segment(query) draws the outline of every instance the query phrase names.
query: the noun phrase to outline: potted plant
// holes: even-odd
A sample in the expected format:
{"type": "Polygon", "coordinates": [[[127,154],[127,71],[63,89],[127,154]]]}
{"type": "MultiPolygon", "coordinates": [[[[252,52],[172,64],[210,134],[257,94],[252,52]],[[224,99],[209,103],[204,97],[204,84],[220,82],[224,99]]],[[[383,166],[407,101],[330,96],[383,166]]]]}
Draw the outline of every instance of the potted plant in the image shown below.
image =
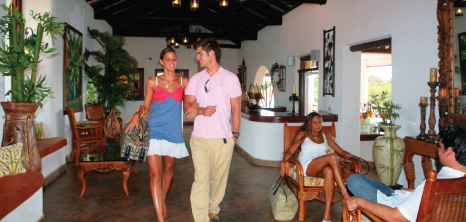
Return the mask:
{"type": "Polygon", "coordinates": [[[131,74],[138,72],[137,69],[138,64],[135,58],[130,55],[123,47],[125,41],[122,36],[115,36],[108,32],[101,32],[95,29],[88,29],[88,33],[91,39],[95,39],[100,44],[104,51],[93,51],[85,50],[84,57],[85,61],[84,66],[85,71],[88,78],[95,89],[97,94],[97,103],[102,104],[105,113],[108,114],[113,108],[115,111],[117,106],[125,106],[125,102],[130,98],[131,92],[131,87],[129,79],[131,74]],[[91,56],[100,64],[90,65],[88,61],[91,56]]]}
{"type": "Polygon", "coordinates": [[[2,40],[2,47],[0,50],[0,71],[5,76],[11,76],[11,90],[5,95],[11,95],[11,102],[2,102],[1,104],[5,112],[6,119],[3,131],[3,145],[23,142],[22,158],[23,164],[27,170],[36,171],[40,172],[41,163],[39,154],[37,150],[37,143],[34,126],[34,114],[38,107],[42,107],[42,101],[52,92],[50,87],[45,86],[46,75],[41,75],[37,77],[38,64],[41,62],[40,55],[53,52],[58,48],[50,48],[48,43],[43,42],[44,35],[50,35],[53,39],[56,32],[63,33],[65,23],[57,22],[58,18],[54,17],[49,12],[41,13],[29,12],[33,19],[37,21],[37,27],[34,31],[31,27],[26,27],[26,22],[21,12],[10,4],[10,6],[2,5],[5,13],[1,20],[0,32],[7,36],[7,44],[2,40]]]}
{"type": "Polygon", "coordinates": [[[280,66],[276,61],[271,67],[270,73],[271,79],[271,80],[273,83],[273,79],[275,72],[279,72],[280,66]]]}
{"type": "Polygon", "coordinates": [[[388,95],[387,91],[383,91],[380,95],[374,95],[371,103],[375,104],[375,108],[382,119],[380,126],[384,129],[385,134],[376,138],[373,147],[373,153],[377,174],[382,182],[390,186],[394,186],[396,185],[403,166],[403,161],[405,149],[405,144],[403,140],[396,136],[396,131],[402,126],[398,125],[395,125],[395,120],[400,116],[396,111],[402,109],[398,104],[394,104],[387,96],[388,95]]]}

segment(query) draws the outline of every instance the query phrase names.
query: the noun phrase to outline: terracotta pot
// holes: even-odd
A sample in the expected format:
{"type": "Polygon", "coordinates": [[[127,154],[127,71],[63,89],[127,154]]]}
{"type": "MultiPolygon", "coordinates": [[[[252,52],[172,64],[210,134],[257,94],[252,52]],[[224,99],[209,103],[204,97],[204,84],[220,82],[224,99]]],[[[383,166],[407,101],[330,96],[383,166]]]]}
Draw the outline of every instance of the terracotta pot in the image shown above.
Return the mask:
{"type": "Polygon", "coordinates": [[[396,132],[401,126],[397,125],[391,126],[380,125],[384,130],[385,134],[376,138],[373,147],[373,151],[374,159],[376,170],[381,182],[389,186],[393,186],[396,185],[400,175],[403,166],[403,162],[405,150],[405,145],[404,141],[400,138],[396,136],[396,132]]]}
{"type": "Polygon", "coordinates": [[[5,113],[5,122],[3,132],[2,146],[11,145],[17,143],[23,143],[22,156],[22,162],[24,167],[29,171],[41,172],[41,159],[38,151],[36,134],[34,124],[34,115],[39,105],[38,103],[7,102],[1,102],[1,105],[5,113]]]}

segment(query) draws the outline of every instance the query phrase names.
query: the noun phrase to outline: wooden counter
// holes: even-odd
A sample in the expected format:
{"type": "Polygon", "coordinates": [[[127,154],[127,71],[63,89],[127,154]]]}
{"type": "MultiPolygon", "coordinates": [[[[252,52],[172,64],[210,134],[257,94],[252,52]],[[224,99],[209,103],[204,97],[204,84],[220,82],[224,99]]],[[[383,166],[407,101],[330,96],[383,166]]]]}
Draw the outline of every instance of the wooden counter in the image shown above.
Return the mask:
{"type": "MultiPolygon", "coordinates": [[[[257,122],[280,123],[288,122],[293,123],[302,123],[306,120],[306,116],[292,116],[285,112],[275,112],[262,109],[257,110],[259,111],[245,111],[241,113],[241,117],[248,120],[257,122]]],[[[323,117],[323,122],[338,122],[338,115],[329,113],[324,111],[319,111],[319,114],[323,117]]]]}

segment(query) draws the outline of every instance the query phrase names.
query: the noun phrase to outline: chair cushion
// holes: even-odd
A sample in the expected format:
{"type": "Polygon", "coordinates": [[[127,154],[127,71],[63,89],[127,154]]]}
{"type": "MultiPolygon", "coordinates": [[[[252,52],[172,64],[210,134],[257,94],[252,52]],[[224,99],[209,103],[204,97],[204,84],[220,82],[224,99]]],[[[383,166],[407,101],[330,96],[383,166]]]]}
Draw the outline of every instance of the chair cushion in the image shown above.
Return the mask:
{"type": "MultiPolygon", "coordinates": [[[[304,186],[307,187],[323,187],[324,185],[324,179],[319,177],[311,177],[305,176],[304,179],[304,186]]],[[[297,181],[296,176],[296,167],[292,167],[291,169],[290,167],[289,175],[293,180],[297,181]]]]}
{"type": "Polygon", "coordinates": [[[18,143],[13,145],[2,147],[0,147],[0,177],[26,172],[26,170],[23,166],[22,161],[22,148],[23,144],[22,143],[18,143]]]}
{"type": "Polygon", "coordinates": [[[45,136],[44,125],[42,121],[40,122],[34,124],[34,125],[36,133],[36,137],[37,139],[41,139],[45,138],[45,136]]]}

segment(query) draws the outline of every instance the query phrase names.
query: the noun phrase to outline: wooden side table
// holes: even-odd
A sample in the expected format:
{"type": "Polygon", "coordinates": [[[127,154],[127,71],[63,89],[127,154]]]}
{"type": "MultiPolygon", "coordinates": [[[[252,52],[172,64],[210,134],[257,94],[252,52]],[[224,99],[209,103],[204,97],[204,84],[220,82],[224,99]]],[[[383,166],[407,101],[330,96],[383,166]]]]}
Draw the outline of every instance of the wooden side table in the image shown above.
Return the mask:
{"type": "Polygon", "coordinates": [[[421,162],[423,170],[424,176],[426,178],[428,177],[428,173],[432,170],[432,163],[430,158],[435,158],[436,160],[437,170],[439,166],[438,155],[437,153],[439,145],[435,142],[417,139],[413,137],[405,137],[404,141],[406,145],[404,157],[404,166],[407,182],[408,180],[408,188],[414,188],[414,184],[415,174],[414,164],[412,160],[414,154],[418,154],[422,156],[422,160],[421,162]]]}

